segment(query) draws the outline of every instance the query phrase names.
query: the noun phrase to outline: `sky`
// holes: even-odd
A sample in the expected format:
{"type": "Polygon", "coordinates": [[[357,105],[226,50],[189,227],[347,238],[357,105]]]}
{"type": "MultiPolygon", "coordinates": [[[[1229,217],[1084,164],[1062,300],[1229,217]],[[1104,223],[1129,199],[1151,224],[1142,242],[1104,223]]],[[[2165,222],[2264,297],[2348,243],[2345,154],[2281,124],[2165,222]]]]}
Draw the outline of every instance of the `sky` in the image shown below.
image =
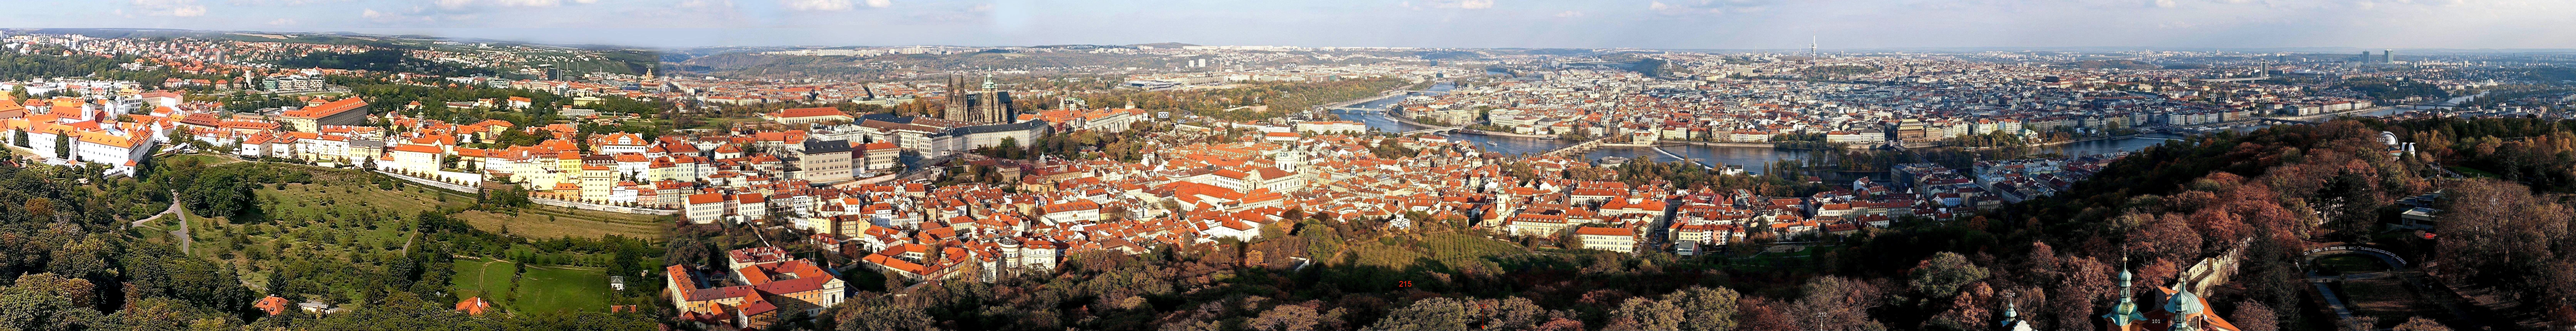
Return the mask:
{"type": "Polygon", "coordinates": [[[2046,47],[2135,46],[2165,48],[2359,47],[2364,48],[2576,48],[2576,25],[2564,24],[2564,13],[2576,12],[2576,0],[1505,0],[1140,0],[1106,1],[1013,0],[0,0],[21,10],[0,11],[0,28],[130,28],[412,34],[564,44],[600,44],[657,47],[810,45],[815,46],[1129,44],[1171,42],[1210,45],[1370,46],[1499,48],[1520,47],[1711,49],[1804,49],[1812,39],[1824,49],[1943,47],[2046,47]]]}

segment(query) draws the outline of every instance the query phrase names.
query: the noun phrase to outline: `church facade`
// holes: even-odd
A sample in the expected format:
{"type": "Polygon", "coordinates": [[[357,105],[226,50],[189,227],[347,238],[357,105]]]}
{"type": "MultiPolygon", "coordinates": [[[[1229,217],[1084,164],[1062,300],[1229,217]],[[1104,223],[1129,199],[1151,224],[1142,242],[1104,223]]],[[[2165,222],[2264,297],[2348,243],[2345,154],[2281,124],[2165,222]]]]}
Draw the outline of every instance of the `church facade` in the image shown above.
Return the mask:
{"type": "Polygon", "coordinates": [[[989,75],[980,85],[980,89],[970,90],[965,86],[970,85],[964,76],[951,75],[947,83],[945,101],[941,119],[978,125],[993,124],[1011,124],[1017,121],[1017,111],[1013,109],[1010,94],[1006,91],[998,91],[998,86],[989,75]]]}

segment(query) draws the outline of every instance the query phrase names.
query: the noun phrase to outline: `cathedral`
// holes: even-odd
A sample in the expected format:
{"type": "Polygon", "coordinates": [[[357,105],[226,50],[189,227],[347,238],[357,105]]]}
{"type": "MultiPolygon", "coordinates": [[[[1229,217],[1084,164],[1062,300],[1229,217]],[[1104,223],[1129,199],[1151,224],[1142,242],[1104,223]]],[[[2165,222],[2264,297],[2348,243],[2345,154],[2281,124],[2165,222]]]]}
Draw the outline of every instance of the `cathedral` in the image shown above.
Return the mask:
{"type": "Polygon", "coordinates": [[[2119,331],[2240,331],[2240,329],[2207,309],[2208,305],[2206,300],[2190,292],[2188,287],[2178,283],[2172,287],[2157,287],[2161,306],[2147,311],[2140,311],[2138,303],[2133,300],[2131,290],[2133,275],[2124,268],[2117,276],[2121,287],[2120,301],[2113,307],[2113,311],[2102,316],[2106,324],[2104,330],[2119,331]]]}
{"type": "Polygon", "coordinates": [[[997,91],[997,86],[990,76],[986,77],[979,91],[969,91],[963,87],[967,85],[966,77],[951,74],[947,86],[945,105],[942,119],[979,125],[986,124],[1008,124],[1016,122],[1016,112],[1012,109],[1010,94],[1005,91],[997,91]]]}

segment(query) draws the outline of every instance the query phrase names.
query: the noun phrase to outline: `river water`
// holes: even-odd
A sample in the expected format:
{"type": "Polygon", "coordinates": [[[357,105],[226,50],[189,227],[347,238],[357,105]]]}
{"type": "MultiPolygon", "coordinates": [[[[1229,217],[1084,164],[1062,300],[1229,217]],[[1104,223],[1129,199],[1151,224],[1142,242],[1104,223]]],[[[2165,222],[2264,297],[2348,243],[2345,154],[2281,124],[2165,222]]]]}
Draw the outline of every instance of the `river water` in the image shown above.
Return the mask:
{"type": "MultiPolygon", "coordinates": [[[[1708,146],[1703,145],[1661,146],[1662,150],[1688,158],[1701,159],[1705,165],[1741,165],[1750,173],[1763,173],[1772,162],[1780,160],[1802,160],[1809,157],[1809,150],[1781,150],[1764,147],[1708,146]]],[[[2089,141],[2036,148],[2034,152],[2076,156],[2138,150],[2184,136],[2171,134],[2148,134],[2133,138],[2089,141]]],[[[1540,153],[1577,143],[1569,140],[1466,134],[1454,134],[1447,138],[1470,141],[1490,152],[1512,155],[1540,153]]],[[[1381,114],[1366,112],[1334,111],[1341,119],[1362,122],[1372,130],[1387,132],[1402,132],[1430,128],[1407,124],[1390,119],[1381,114]]],[[[1613,156],[1634,159],[1643,158],[1658,161],[1676,161],[1676,159],[1648,148],[1632,147],[1604,147],[1585,154],[1586,159],[1594,160],[1613,156]]],[[[1382,109],[1401,102],[1401,98],[1389,98],[1352,106],[1352,107],[1382,109]]],[[[1447,91],[1453,87],[1447,84],[1439,84],[1427,90],[1434,91],[1447,91]]]]}

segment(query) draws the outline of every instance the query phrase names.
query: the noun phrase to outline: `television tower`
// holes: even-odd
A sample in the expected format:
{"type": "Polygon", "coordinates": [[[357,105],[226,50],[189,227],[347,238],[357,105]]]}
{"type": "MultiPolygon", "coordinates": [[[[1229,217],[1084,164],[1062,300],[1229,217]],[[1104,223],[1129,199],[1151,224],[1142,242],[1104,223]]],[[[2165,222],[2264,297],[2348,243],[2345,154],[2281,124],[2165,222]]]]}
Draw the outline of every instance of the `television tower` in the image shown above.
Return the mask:
{"type": "Polygon", "coordinates": [[[1812,35],[1811,34],[1810,57],[1810,63],[1820,63],[1820,53],[1818,49],[1817,37],[1812,35]]]}

